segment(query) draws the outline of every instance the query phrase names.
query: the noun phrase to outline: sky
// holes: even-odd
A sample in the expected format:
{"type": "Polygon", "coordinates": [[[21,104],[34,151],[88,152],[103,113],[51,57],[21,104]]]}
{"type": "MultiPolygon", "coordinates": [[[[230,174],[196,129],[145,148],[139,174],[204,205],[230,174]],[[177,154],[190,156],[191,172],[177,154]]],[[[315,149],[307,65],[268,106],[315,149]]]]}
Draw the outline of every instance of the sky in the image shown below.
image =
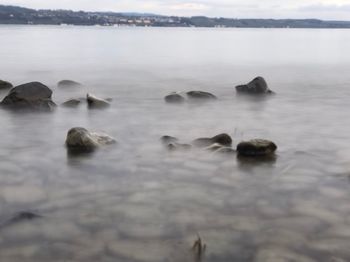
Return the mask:
{"type": "Polygon", "coordinates": [[[0,4],[9,5],[17,5],[30,8],[39,9],[66,9],[90,11],[140,12],[168,15],[186,16],[203,15],[211,17],[250,18],[315,18],[327,20],[350,20],[350,0],[0,0],[0,4]]]}

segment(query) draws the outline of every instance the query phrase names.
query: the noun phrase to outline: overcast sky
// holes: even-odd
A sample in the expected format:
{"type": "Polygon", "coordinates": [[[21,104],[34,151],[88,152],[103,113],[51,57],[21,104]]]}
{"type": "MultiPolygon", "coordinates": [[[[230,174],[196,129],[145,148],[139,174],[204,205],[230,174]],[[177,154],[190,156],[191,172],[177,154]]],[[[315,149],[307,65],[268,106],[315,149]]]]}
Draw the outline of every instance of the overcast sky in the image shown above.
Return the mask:
{"type": "Polygon", "coordinates": [[[67,9],[93,11],[142,12],[170,15],[179,15],[183,16],[202,15],[216,17],[259,18],[316,18],[332,20],[350,20],[350,0],[0,0],[0,4],[15,5],[38,9],[67,9]]]}

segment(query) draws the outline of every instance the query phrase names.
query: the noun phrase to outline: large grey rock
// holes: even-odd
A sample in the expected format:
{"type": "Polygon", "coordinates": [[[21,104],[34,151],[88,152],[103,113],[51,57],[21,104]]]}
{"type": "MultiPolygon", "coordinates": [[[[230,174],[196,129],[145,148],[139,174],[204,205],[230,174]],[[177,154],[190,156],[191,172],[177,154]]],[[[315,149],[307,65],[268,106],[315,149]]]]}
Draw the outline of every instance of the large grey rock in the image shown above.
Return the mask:
{"type": "Polygon", "coordinates": [[[9,89],[13,87],[13,85],[9,82],[2,80],[0,80],[0,90],[9,89]]]}
{"type": "Polygon", "coordinates": [[[97,109],[102,109],[106,108],[110,106],[110,104],[107,100],[100,98],[99,98],[93,95],[89,94],[87,94],[87,99],[88,107],[92,109],[96,108],[97,109]]]}
{"type": "Polygon", "coordinates": [[[74,127],[69,130],[67,134],[66,141],[66,145],[68,149],[78,151],[92,151],[100,147],[101,146],[113,144],[117,143],[115,139],[105,134],[90,132],[86,129],[81,127],[74,127]]]}
{"type": "Polygon", "coordinates": [[[8,108],[17,109],[28,109],[44,111],[51,111],[56,105],[52,100],[52,90],[45,85],[39,82],[32,82],[17,86],[11,89],[8,94],[1,103],[1,105],[8,108]]]}
{"type": "Polygon", "coordinates": [[[238,155],[243,156],[253,157],[260,156],[266,156],[274,154],[277,148],[276,144],[271,141],[263,139],[252,139],[254,140],[244,141],[242,142],[237,145],[237,149],[238,155]]]}
{"type": "Polygon", "coordinates": [[[57,85],[59,87],[78,87],[82,86],[82,84],[72,80],[62,80],[58,82],[57,85]]]}
{"type": "Polygon", "coordinates": [[[164,98],[167,103],[183,103],[185,100],[185,98],[179,94],[174,92],[175,93],[168,94],[170,95],[165,96],[165,98],[164,98]]]}
{"type": "Polygon", "coordinates": [[[247,84],[244,85],[240,85],[236,86],[236,90],[238,93],[255,94],[269,94],[273,93],[268,87],[268,86],[264,78],[259,76],[259,77],[254,78],[252,81],[247,84]]]}
{"type": "Polygon", "coordinates": [[[202,91],[190,91],[186,93],[188,97],[188,98],[193,99],[202,100],[214,99],[218,98],[214,95],[210,93],[202,91]]]}
{"type": "Polygon", "coordinates": [[[208,147],[212,145],[213,144],[219,144],[225,146],[231,146],[232,142],[232,138],[227,134],[223,133],[210,138],[199,138],[193,141],[192,143],[194,146],[201,147],[208,147]]]}

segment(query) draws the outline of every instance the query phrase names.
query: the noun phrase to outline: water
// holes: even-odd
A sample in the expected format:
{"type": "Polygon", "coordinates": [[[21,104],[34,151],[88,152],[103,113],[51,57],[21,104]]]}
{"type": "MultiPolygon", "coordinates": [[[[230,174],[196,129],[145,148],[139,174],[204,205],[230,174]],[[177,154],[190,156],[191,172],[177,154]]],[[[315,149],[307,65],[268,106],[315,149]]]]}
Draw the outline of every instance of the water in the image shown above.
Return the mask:
{"type": "Polygon", "coordinates": [[[54,89],[54,100],[59,104],[72,97],[83,97],[88,92],[113,99],[111,108],[101,111],[89,111],[84,104],[77,109],[58,108],[53,114],[0,112],[0,261],[179,261],[195,261],[190,249],[199,234],[207,247],[204,262],[235,261],[350,261],[350,122],[349,118],[350,52],[348,47],[350,30],[233,29],[131,28],[29,26],[0,26],[0,78],[17,84],[38,80],[54,89]],[[249,163],[240,161],[234,156],[217,155],[201,150],[169,153],[158,140],[164,135],[176,136],[186,143],[198,137],[213,136],[224,131],[233,137],[233,146],[244,139],[259,138],[271,139],[278,145],[277,158],[271,162],[249,163]],[[67,154],[64,144],[67,131],[73,126],[83,126],[90,130],[103,131],[118,139],[118,145],[104,148],[91,155],[72,157],[67,154]],[[163,99],[170,91],[208,90],[218,96],[218,101],[200,104],[187,103],[177,106],[167,105],[163,99]],[[234,86],[248,81],[258,75],[263,75],[277,95],[261,99],[236,96],[234,86]],[[19,211],[32,211],[40,214],[42,218],[10,224],[5,222],[19,211]],[[58,89],[55,84],[61,79],[71,79],[84,83],[84,88],[74,91],[58,89]]]}

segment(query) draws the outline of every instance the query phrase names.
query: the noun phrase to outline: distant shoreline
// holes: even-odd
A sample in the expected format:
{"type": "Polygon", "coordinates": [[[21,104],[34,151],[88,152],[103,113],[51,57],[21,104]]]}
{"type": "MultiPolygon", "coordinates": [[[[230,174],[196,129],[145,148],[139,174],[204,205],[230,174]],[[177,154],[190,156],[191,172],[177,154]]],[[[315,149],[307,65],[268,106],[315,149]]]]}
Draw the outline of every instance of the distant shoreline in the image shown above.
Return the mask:
{"type": "Polygon", "coordinates": [[[327,28],[317,27],[319,28],[305,27],[294,28],[288,27],[202,27],[198,26],[194,27],[182,26],[171,27],[159,26],[143,26],[145,27],[139,26],[117,25],[90,25],[68,24],[8,24],[0,23],[0,27],[6,26],[10,26],[33,27],[54,27],[56,28],[63,27],[61,28],[68,27],[103,28],[108,28],[133,29],[131,28],[137,29],[141,29],[145,28],[152,29],[162,29],[160,28],[167,29],[210,29],[214,30],[221,29],[259,29],[263,30],[265,29],[295,30],[301,29],[318,30],[349,30],[350,28],[340,28],[342,27],[337,28],[335,27],[331,28],[327,28]]]}
{"type": "Polygon", "coordinates": [[[173,16],[166,16],[153,14],[135,13],[99,12],[72,11],[70,10],[39,10],[31,9],[15,6],[10,6],[0,5],[0,24],[5,25],[65,25],[88,26],[118,26],[141,27],[187,27],[210,28],[288,28],[323,29],[350,29],[350,21],[328,21],[316,19],[246,19],[224,18],[213,18],[202,16],[185,17],[173,16]]]}

